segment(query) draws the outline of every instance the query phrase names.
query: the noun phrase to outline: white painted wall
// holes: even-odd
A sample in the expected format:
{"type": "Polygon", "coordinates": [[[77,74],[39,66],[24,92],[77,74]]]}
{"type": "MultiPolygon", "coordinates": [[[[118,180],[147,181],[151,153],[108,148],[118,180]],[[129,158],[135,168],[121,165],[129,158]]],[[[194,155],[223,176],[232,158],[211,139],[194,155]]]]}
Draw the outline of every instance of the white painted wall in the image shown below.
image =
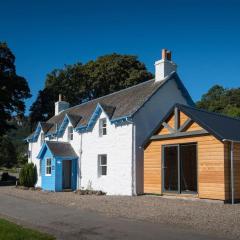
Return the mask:
{"type": "Polygon", "coordinates": [[[143,192],[143,149],[141,148],[143,143],[166,114],[175,103],[187,104],[186,100],[183,96],[176,83],[172,78],[167,83],[158,90],[142,108],[138,111],[134,117],[134,122],[136,126],[136,169],[136,192],[139,194],[143,192]]]}
{"type": "Polygon", "coordinates": [[[28,149],[30,152],[31,150],[31,155],[30,159],[28,156],[28,162],[31,163],[31,162],[35,164],[37,168],[38,175],[37,184],[36,182],[36,187],[41,187],[41,183],[40,166],[40,161],[37,157],[38,154],[41,148],[41,134],[44,132],[42,131],[41,131],[36,142],[30,143],[29,142],[28,149]]]}
{"type": "MultiPolygon", "coordinates": [[[[90,187],[95,190],[101,190],[105,192],[109,195],[132,195],[132,124],[126,124],[119,126],[112,125],[103,111],[91,132],[81,133],[74,132],[73,139],[70,143],[79,157],[80,156],[78,163],[78,188],[86,189],[90,187]],[[98,154],[107,154],[107,176],[99,176],[98,171],[98,154]],[[99,134],[99,119],[106,118],[107,120],[107,135],[100,137],[99,134]]],[[[68,126],[73,126],[69,123],[62,137],[56,140],[67,142],[68,140],[68,126]]],[[[34,151],[40,151],[36,149],[34,151]]]]}
{"type": "Polygon", "coordinates": [[[96,190],[101,190],[105,192],[109,195],[132,195],[132,124],[126,124],[122,126],[116,126],[110,123],[108,119],[107,120],[107,135],[99,137],[99,119],[105,117],[107,118],[105,114],[106,113],[102,112],[92,131],[82,135],[82,145],[81,168],[81,187],[86,188],[91,187],[96,190]],[[98,176],[98,154],[107,154],[107,176],[98,176]]]}

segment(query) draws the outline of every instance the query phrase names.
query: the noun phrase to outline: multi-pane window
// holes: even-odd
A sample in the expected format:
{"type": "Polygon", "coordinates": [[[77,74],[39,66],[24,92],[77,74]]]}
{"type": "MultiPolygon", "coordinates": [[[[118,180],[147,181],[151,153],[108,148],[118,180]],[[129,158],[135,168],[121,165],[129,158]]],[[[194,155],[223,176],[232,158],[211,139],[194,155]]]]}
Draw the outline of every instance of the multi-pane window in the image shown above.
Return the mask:
{"type": "Polygon", "coordinates": [[[107,135],[107,122],[106,118],[103,118],[99,120],[99,135],[100,137],[104,135],[107,135]]]}
{"type": "Polygon", "coordinates": [[[107,174],[107,155],[105,154],[101,154],[103,155],[98,155],[98,175],[101,176],[106,176],[107,174]]]}
{"type": "Polygon", "coordinates": [[[47,158],[46,161],[46,175],[51,175],[52,166],[51,165],[51,158],[47,158]]]}
{"type": "Polygon", "coordinates": [[[41,133],[40,138],[41,145],[44,143],[45,139],[44,133],[41,133]]]}
{"type": "Polygon", "coordinates": [[[70,140],[68,141],[73,140],[73,128],[74,127],[70,126],[68,128],[68,140],[70,140]]]}

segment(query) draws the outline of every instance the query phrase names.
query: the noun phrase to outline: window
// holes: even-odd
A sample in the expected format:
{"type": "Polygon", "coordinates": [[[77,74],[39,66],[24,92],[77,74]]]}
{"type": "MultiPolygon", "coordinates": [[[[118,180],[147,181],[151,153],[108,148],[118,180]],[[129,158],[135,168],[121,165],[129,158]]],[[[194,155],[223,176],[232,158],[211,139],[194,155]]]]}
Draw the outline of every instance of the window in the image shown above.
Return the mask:
{"type": "Polygon", "coordinates": [[[46,175],[50,176],[51,174],[52,167],[51,164],[51,158],[47,158],[46,161],[46,175]]]}
{"type": "Polygon", "coordinates": [[[99,120],[99,136],[102,137],[103,135],[107,135],[107,123],[106,118],[103,118],[99,120]]]}
{"type": "Polygon", "coordinates": [[[74,127],[70,126],[68,128],[68,141],[73,140],[73,128],[74,127]]]}
{"type": "Polygon", "coordinates": [[[103,155],[99,155],[98,158],[98,175],[101,176],[106,176],[107,174],[107,155],[105,154],[103,155]]]}
{"type": "Polygon", "coordinates": [[[44,133],[41,133],[40,137],[40,141],[41,145],[44,143],[45,139],[44,133]]]}

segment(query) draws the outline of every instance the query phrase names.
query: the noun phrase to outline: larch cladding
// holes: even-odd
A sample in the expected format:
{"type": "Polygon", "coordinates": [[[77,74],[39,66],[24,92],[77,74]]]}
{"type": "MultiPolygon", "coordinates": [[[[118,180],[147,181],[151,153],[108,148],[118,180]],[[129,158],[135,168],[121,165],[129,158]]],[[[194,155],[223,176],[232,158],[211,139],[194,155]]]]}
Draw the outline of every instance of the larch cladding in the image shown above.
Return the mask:
{"type": "MultiPolygon", "coordinates": [[[[233,156],[234,176],[234,192],[235,198],[236,200],[240,200],[240,170],[239,172],[240,166],[240,143],[234,143],[233,146],[233,156]]],[[[226,183],[225,188],[226,194],[226,198],[230,200],[231,198],[231,180],[230,182],[231,177],[230,175],[231,169],[230,160],[231,162],[230,155],[230,144],[229,142],[225,142],[224,144],[225,160],[225,165],[226,173],[225,171],[226,179],[226,183]]]]}
{"type": "Polygon", "coordinates": [[[198,160],[198,194],[199,198],[204,198],[224,200],[228,199],[228,196],[226,196],[225,185],[226,180],[225,169],[224,148],[224,144],[211,135],[207,136],[189,137],[178,139],[173,139],[158,141],[153,141],[149,144],[145,150],[144,165],[144,193],[153,193],[162,194],[162,168],[163,164],[162,159],[162,146],[170,144],[197,143],[198,160]]]}

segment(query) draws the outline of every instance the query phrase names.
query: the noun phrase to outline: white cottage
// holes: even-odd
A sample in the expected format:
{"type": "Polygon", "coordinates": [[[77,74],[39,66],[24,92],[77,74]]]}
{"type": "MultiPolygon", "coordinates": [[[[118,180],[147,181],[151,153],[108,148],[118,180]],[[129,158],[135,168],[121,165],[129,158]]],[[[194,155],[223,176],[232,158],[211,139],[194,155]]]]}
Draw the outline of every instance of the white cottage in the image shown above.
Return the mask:
{"type": "Polygon", "coordinates": [[[101,190],[110,195],[134,195],[143,193],[143,150],[142,145],[168,111],[173,104],[178,103],[190,105],[194,104],[189,94],[178,76],[176,72],[176,64],[171,61],[171,53],[166,50],[162,50],[162,59],[155,63],[155,79],[150,80],[134,86],[70,108],[68,103],[61,100],[61,96],[55,106],[55,115],[46,122],[40,122],[37,127],[34,133],[27,138],[29,145],[29,157],[28,161],[36,164],[38,171],[38,177],[37,186],[41,187],[46,190],[59,191],[66,189],[88,189],[101,190]]]}

